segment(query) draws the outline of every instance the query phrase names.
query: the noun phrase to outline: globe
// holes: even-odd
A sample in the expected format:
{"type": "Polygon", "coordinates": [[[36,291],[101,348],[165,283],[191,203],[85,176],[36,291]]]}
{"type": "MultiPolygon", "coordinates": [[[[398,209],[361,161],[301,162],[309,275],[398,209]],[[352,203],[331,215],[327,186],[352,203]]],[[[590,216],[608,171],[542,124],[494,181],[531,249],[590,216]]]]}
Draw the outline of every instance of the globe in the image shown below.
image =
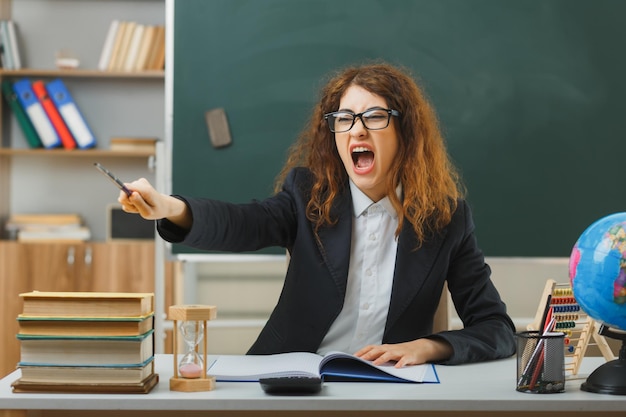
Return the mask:
{"type": "Polygon", "coordinates": [[[581,384],[581,390],[603,394],[626,395],[626,213],[622,212],[609,215],[596,221],[585,230],[573,247],[569,264],[569,275],[574,297],[584,312],[597,321],[602,323],[599,334],[623,341],[618,359],[606,362],[591,373],[585,382],[581,384]],[[614,328],[622,331],[610,330],[614,328]]]}
{"type": "Polygon", "coordinates": [[[626,331],[626,212],[608,215],[596,221],[585,230],[574,245],[570,258],[569,267],[569,276],[574,296],[576,300],[584,312],[594,319],[610,327],[626,331]]]}

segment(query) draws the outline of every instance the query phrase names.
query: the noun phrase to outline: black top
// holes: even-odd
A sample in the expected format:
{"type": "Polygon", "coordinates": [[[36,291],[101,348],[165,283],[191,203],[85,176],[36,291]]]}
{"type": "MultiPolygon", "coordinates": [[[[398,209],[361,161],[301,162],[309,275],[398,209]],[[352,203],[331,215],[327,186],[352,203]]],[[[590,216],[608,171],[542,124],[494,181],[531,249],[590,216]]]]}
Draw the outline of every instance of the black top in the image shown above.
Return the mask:
{"type": "MultiPolygon", "coordinates": [[[[157,225],[160,235],[169,242],[185,244],[198,249],[240,252],[271,246],[282,246],[289,250],[290,259],[281,296],[267,323],[248,353],[253,354],[268,354],[295,351],[316,351],[331,325],[341,310],[346,290],[350,252],[352,220],[352,199],[347,184],[332,210],[338,223],[319,230],[320,243],[314,236],[312,225],[306,217],[305,208],[309,199],[312,177],[309,170],[298,168],[289,173],[281,192],[263,201],[246,204],[233,204],[207,199],[183,198],[193,215],[193,225],[188,232],[163,219],[157,225]]],[[[407,221],[399,236],[391,301],[382,343],[399,343],[425,337],[441,337],[452,345],[454,354],[445,364],[455,364],[488,360],[511,356],[515,351],[514,326],[490,278],[490,269],[476,243],[473,222],[469,206],[461,200],[451,222],[442,232],[423,243],[420,249],[415,251],[416,237],[407,221]],[[432,322],[446,280],[458,314],[464,325],[464,329],[447,331],[432,335],[432,322]]]]}

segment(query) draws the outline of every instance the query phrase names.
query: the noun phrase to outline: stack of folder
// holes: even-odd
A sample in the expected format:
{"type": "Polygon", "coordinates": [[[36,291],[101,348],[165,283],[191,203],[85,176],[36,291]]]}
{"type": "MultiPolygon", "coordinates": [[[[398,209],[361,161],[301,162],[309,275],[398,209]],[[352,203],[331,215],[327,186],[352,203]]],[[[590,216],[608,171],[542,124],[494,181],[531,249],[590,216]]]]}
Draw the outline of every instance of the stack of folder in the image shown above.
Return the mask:
{"type": "Polygon", "coordinates": [[[84,149],[96,147],[96,138],[86,121],[62,79],[55,79],[47,83],[42,80],[33,81],[28,78],[23,78],[16,81],[5,79],[2,83],[2,92],[21,128],[30,147],[35,148],[47,148],[84,149]]]}
{"type": "Polygon", "coordinates": [[[21,371],[21,377],[12,383],[13,392],[90,392],[113,393],[148,393],[158,382],[158,375],[154,371],[154,313],[152,293],[39,292],[21,293],[24,303],[23,313],[18,316],[19,330],[17,337],[20,343],[20,361],[17,366],[21,371]]]}

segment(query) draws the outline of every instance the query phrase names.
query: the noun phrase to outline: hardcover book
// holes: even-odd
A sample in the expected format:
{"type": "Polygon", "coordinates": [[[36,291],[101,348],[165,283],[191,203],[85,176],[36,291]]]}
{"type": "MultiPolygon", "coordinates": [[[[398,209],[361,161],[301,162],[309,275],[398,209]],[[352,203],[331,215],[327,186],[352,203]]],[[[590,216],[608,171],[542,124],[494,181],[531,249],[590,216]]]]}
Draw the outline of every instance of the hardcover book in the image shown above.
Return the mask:
{"type": "Polygon", "coordinates": [[[80,226],[68,225],[66,226],[32,227],[26,227],[22,228],[17,231],[17,240],[23,242],[66,242],[77,243],[89,240],[91,237],[91,232],[89,228],[85,226],[80,226]]]}
{"type": "Polygon", "coordinates": [[[18,316],[19,334],[28,335],[69,336],[136,336],[144,334],[152,329],[154,325],[153,314],[146,316],[119,318],[114,319],[99,317],[32,317],[21,315],[18,316]]]}
{"type": "Polygon", "coordinates": [[[114,19],[111,23],[107,32],[104,43],[99,60],[98,69],[102,71],[106,71],[110,62],[114,44],[119,27],[121,21],[114,19]]]}
{"type": "Polygon", "coordinates": [[[19,69],[15,67],[13,51],[12,52],[13,45],[11,41],[10,36],[7,20],[0,20],[0,57],[2,61],[2,65],[4,69],[12,70],[19,69]]]}
{"type": "Polygon", "coordinates": [[[144,394],[148,393],[157,385],[159,378],[158,374],[154,373],[139,383],[99,383],[101,382],[71,384],[67,383],[43,383],[22,381],[21,378],[12,383],[12,389],[14,393],[36,393],[92,393],[115,394],[144,394]]]}
{"type": "Polygon", "coordinates": [[[154,355],[153,329],[145,334],[138,336],[43,336],[18,334],[17,337],[20,342],[20,361],[17,366],[77,366],[81,367],[96,366],[124,367],[141,366],[152,360],[154,355]]]}
{"type": "Polygon", "coordinates": [[[80,384],[99,382],[97,383],[117,384],[139,383],[149,377],[154,371],[154,360],[151,360],[142,366],[124,367],[100,367],[92,366],[88,367],[70,366],[32,366],[26,365],[20,366],[22,382],[35,383],[80,384]]]}
{"type": "Polygon", "coordinates": [[[139,151],[150,152],[154,153],[156,148],[157,138],[149,137],[112,137],[110,140],[110,149],[113,151],[139,151]]]}
{"type": "Polygon", "coordinates": [[[22,315],[33,317],[48,317],[52,316],[71,317],[104,317],[108,318],[145,316],[154,312],[154,293],[126,293],[104,292],[43,292],[35,291],[20,294],[23,300],[23,308],[22,315]]]}

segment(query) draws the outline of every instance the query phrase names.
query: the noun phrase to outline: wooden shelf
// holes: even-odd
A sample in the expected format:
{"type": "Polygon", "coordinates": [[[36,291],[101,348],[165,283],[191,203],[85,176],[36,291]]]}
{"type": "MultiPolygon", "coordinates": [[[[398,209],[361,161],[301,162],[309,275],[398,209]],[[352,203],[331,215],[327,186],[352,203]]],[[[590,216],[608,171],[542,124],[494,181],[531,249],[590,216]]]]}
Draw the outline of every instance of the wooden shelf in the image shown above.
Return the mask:
{"type": "Polygon", "coordinates": [[[115,78],[124,79],[164,79],[164,70],[159,70],[132,72],[125,72],[117,71],[113,72],[90,69],[61,70],[55,69],[28,69],[12,70],[0,69],[0,77],[48,77],[52,78],[56,77],[95,78],[107,78],[111,79],[115,78]]]}
{"type": "Polygon", "coordinates": [[[140,151],[114,151],[106,149],[67,150],[62,148],[54,149],[24,149],[0,148],[0,155],[17,156],[28,156],[63,157],[79,158],[83,157],[87,158],[100,157],[113,157],[118,158],[129,157],[134,157],[138,158],[143,157],[149,157],[154,156],[154,152],[140,151]]]}

